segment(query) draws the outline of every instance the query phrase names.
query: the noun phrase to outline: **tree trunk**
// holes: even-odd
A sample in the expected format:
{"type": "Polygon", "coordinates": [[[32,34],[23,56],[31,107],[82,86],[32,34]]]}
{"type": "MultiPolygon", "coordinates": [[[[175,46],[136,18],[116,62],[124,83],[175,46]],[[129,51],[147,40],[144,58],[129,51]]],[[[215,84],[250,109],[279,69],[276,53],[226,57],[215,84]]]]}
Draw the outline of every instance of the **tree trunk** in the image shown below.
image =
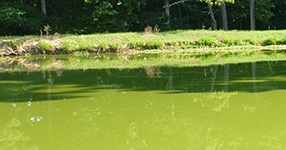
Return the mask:
{"type": "Polygon", "coordinates": [[[250,0],[250,30],[255,30],[255,17],[254,12],[255,4],[255,0],[250,0]]]}
{"type": "Polygon", "coordinates": [[[167,23],[166,23],[168,30],[170,27],[170,7],[169,0],[165,0],[165,13],[167,17],[167,23]]]}
{"type": "Polygon", "coordinates": [[[46,5],[45,0],[41,0],[41,12],[46,15],[47,15],[46,9],[46,5]]]}
{"type": "Polygon", "coordinates": [[[212,7],[210,3],[207,3],[209,11],[209,13],[212,23],[212,28],[213,30],[217,30],[217,23],[213,12],[212,7]]]}
{"type": "Polygon", "coordinates": [[[225,83],[224,88],[224,92],[228,92],[229,80],[229,64],[225,64],[224,67],[224,85],[225,83]]]}
{"type": "Polygon", "coordinates": [[[256,74],[256,62],[253,62],[252,65],[252,73],[253,87],[253,92],[257,92],[257,87],[256,74]]]}
{"type": "Polygon", "coordinates": [[[170,68],[170,74],[168,78],[167,89],[168,90],[173,90],[173,75],[172,68],[170,68]]]}
{"type": "Polygon", "coordinates": [[[221,6],[222,20],[223,28],[224,30],[228,30],[228,23],[227,16],[226,5],[224,1],[221,6]]]}
{"type": "Polygon", "coordinates": [[[212,80],[211,88],[211,92],[214,92],[215,81],[216,79],[218,67],[218,65],[216,65],[215,64],[214,69],[212,80]]]}

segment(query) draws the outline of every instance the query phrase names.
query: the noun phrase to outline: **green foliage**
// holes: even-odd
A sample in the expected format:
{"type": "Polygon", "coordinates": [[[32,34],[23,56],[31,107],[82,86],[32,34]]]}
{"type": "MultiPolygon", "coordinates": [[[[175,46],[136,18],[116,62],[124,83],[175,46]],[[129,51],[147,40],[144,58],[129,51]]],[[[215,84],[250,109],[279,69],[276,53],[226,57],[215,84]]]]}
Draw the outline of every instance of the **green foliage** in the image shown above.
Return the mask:
{"type": "Polygon", "coordinates": [[[108,46],[109,45],[105,42],[104,42],[100,43],[99,49],[100,48],[102,50],[107,50],[108,46]]]}
{"type": "Polygon", "coordinates": [[[270,45],[276,45],[277,43],[277,39],[272,37],[267,39],[263,42],[264,47],[265,46],[270,45]]]}
{"type": "Polygon", "coordinates": [[[216,39],[215,38],[205,37],[207,38],[202,38],[197,41],[198,45],[201,46],[214,46],[216,43],[216,39]]]}
{"type": "Polygon", "coordinates": [[[76,44],[78,44],[78,48],[77,49],[81,51],[89,50],[93,48],[94,48],[94,44],[87,41],[80,41],[76,44]]]}
{"type": "Polygon", "coordinates": [[[279,43],[282,45],[286,45],[286,37],[282,39],[281,39],[279,43]]]}
{"type": "MultiPolygon", "coordinates": [[[[272,4],[272,0],[255,0],[255,18],[257,23],[256,24],[257,27],[261,26],[261,24],[268,25],[270,25],[270,21],[271,17],[275,16],[274,15],[274,13],[269,10],[273,7],[275,6],[272,4]]],[[[266,29],[265,26],[264,28],[266,29]]]]}
{"type": "Polygon", "coordinates": [[[252,39],[246,39],[245,42],[250,44],[251,45],[256,45],[258,42],[256,40],[252,39]]]}
{"type": "Polygon", "coordinates": [[[286,4],[285,0],[284,1],[282,0],[273,0],[272,3],[273,1],[273,6],[269,11],[273,13],[274,15],[271,19],[271,29],[285,29],[286,21],[286,19],[282,19],[282,18],[286,18],[286,4]]]}
{"type": "Polygon", "coordinates": [[[43,53],[47,52],[45,51],[50,51],[53,47],[53,45],[45,41],[41,40],[39,42],[39,46],[43,53]]]}
{"type": "Polygon", "coordinates": [[[42,14],[36,9],[28,5],[26,5],[22,3],[7,2],[4,2],[0,3],[0,26],[1,26],[0,30],[0,34],[5,35],[13,35],[34,34],[38,32],[39,32],[40,28],[44,25],[46,18],[43,14],[42,14]]]}
{"type": "Polygon", "coordinates": [[[118,50],[120,50],[122,46],[121,47],[121,43],[112,42],[114,43],[110,44],[110,48],[115,51],[118,50]]]}
{"type": "Polygon", "coordinates": [[[133,41],[130,43],[132,47],[133,48],[143,47],[144,46],[144,42],[142,41],[133,41]]]}
{"type": "MultiPolygon", "coordinates": [[[[170,10],[170,28],[167,28],[167,16],[162,8],[165,5],[163,0],[107,0],[46,0],[47,12],[47,16],[40,13],[41,7],[40,0],[1,0],[0,5],[0,35],[14,35],[39,34],[39,30],[45,25],[49,24],[52,30],[51,34],[57,32],[62,34],[65,33],[78,34],[115,32],[144,31],[144,28],[149,25],[153,27],[157,24],[162,31],[181,29],[206,29],[212,26],[207,7],[206,2],[213,4],[213,9],[217,22],[218,27],[221,28],[221,21],[219,16],[220,12],[220,4],[226,1],[228,18],[229,29],[238,29],[249,30],[249,0],[241,0],[237,1],[229,0],[211,0],[187,1],[173,5],[170,10]]],[[[268,29],[282,29],[286,27],[286,3],[282,0],[255,0],[255,7],[256,29],[261,30],[268,29]]],[[[233,41],[222,41],[223,42],[216,45],[233,44],[233,41]]],[[[253,44],[252,42],[242,41],[245,44],[253,44]]],[[[170,4],[179,1],[169,0],[170,4]]]]}
{"type": "Polygon", "coordinates": [[[135,27],[133,26],[137,24],[138,24],[138,12],[141,8],[141,7],[145,5],[145,0],[138,1],[136,0],[119,1],[115,0],[106,1],[104,0],[87,0],[86,3],[85,8],[89,10],[91,13],[91,18],[89,23],[92,25],[94,30],[98,32],[118,32],[127,31],[127,29],[135,27]]]}
{"type": "Polygon", "coordinates": [[[64,41],[63,43],[62,41],[61,48],[64,52],[65,51],[69,52],[77,49],[78,48],[75,43],[66,41],[64,41]]]}
{"type": "Polygon", "coordinates": [[[236,41],[232,39],[223,39],[221,42],[224,44],[229,45],[227,46],[232,46],[236,44],[236,41]]]}
{"type": "Polygon", "coordinates": [[[0,48],[3,47],[9,47],[13,49],[15,49],[19,46],[18,45],[15,41],[4,41],[6,42],[1,42],[0,44],[0,48]]]}

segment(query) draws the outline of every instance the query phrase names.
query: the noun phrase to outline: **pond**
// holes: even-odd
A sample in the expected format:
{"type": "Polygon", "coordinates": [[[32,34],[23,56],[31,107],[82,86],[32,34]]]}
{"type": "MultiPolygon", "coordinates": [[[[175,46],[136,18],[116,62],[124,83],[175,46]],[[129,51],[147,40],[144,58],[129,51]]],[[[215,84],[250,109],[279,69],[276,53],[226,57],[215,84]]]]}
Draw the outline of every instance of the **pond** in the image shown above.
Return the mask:
{"type": "Polygon", "coordinates": [[[268,61],[244,63],[233,63],[193,66],[175,66],[170,65],[156,66],[148,65],[132,68],[116,67],[94,67],[100,65],[98,61],[87,64],[92,67],[78,67],[76,63],[83,60],[73,58],[61,59],[56,56],[52,58],[45,58],[45,62],[40,59],[29,60],[18,58],[7,58],[5,63],[0,64],[0,111],[2,115],[0,123],[0,149],[5,150],[18,149],[22,150],[27,149],[35,150],[40,149],[65,149],[69,150],[78,149],[122,149],[126,150],[145,149],[156,150],[179,149],[286,149],[286,115],[285,111],[286,83],[286,61],[268,61]],[[69,67],[65,68],[66,63],[69,67]]]}

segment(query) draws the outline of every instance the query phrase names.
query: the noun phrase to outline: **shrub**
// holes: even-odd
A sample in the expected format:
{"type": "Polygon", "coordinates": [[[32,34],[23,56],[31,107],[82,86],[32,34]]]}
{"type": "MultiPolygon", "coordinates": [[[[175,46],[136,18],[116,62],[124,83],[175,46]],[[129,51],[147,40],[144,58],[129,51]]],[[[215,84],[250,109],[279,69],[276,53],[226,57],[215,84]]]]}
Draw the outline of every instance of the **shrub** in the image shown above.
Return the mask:
{"type": "Polygon", "coordinates": [[[231,39],[223,39],[221,42],[224,44],[228,45],[226,46],[231,46],[235,45],[235,40],[231,39]]]}
{"type": "Polygon", "coordinates": [[[214,46],[216,43],[216,39],[212,38],[202,38],[198,40],[198,45],[203,46],[214,46]]]}
{"type": "Polygon", "coordinates": [[[48,51],[51,50],[53,47],[53,45],[47,42],[41,40],[39,43],[40,48],[44,54],[47,50],[48,51]]]}
{"type": "Polygon", "coordinates": [[[108,44],[106,43],[100,43],[100,46],[99,46],[101,50],[107,50],[108,46],[108,44]]]}
{"type": "Polygon", "coordinates": [[[271,45],[276,45],[277,43],[277,39],[275,38],[268,38],[270,39],[266,39],[263,43],[264,46],[271,45]]]}
{"type": "Polygon", "coordinates": [[[0,5],[0,24],[1,28],[0,29],[0,33],[3,35],[20,35],[27,34],[38,33],[40,28],[44,25],[46,18],[46,16],[39,12],[37,9],[23,3],[9,2],[1,2],[0,5]]]}
{"type": "Polygon", "coordinates": [[[142,41],[133,41],[132,43],[131,41],[131,46],[134,48],[139,48],[144,46],[144,42],[142,41]]]}
{"type": "Polygon", "coordinates": [[[155,49],[160,48],[165,44],[161,41],[147,41],[143,47],[143,48],[148,49],[155,49]]]}
{"type": "Polygon", "coordinates": [[[71,44],[69,43],[71,42],[64,41],[66,42],[62,42],[62,49],[65,51],[72,51],[73,48],[71,44]]]}
{"type": "Polygon", "coordinates": [[[256,40],[252,39],[247,39],[246,38],[245,43],[247,43],[251,45],[256,45],[258,42],[256,40]]]}
{"type": "Polygon", "coordinates": [[[277,44],[283,45],[286,44],[286,38],[284,38],[278,41],[277,40],[277,44]]]}
{"type": "Polygon", "coordinates": [[[90,47],[88,43],[83,41],[80,41],[78,44],[79,48],[78,46],[78,50],[86,50],[90,49],[90,47]]]}
{"type": "Polygon", "coordinates": [[[121,49],[121,44],[119,43],[115,43],[117,42],[110,44],[111,49],[113,50],[117,50],[121,49]]]}

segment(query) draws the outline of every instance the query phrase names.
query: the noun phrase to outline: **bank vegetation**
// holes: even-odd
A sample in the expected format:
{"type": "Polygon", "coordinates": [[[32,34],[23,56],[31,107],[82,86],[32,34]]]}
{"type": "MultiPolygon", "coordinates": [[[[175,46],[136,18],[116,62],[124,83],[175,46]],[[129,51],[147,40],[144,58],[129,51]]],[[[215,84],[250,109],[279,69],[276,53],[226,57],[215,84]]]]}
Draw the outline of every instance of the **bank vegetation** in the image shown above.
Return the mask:
{"type": "Polygon", "coordinates": [[[209,50],[215,49],[216,50],[231,50],[242,49],[246,51],[255,49],[259,50],[263,49],[274,50],[286,50],[286,30],[249,31],[239,31],[235,30],[229,31],[217,30],[219,31],[203,30],[178,30],[165,32],[161,32],[151,27],[145,28],[145,32],[112,33],[81,35],[68,35],[66,34],[62,35],[58,33],[53,35],[31,36],[12,36],[0,37],[0,55],[4,56],[13,55],[49,54],[71,54],[80,52],[91,53],[128,53],[136,51],[154,51],[183,50],[192,51],[208,49],[209,50]]]}

